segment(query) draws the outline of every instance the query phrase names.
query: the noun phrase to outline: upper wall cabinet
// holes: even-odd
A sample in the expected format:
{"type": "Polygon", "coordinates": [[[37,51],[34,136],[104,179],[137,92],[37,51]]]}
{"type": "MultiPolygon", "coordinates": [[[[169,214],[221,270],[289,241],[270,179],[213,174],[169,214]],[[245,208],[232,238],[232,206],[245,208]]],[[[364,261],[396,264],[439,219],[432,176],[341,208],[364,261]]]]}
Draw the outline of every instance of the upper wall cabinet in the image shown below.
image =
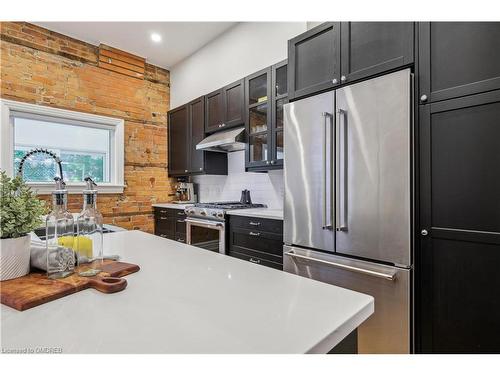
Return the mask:
{"type": "Polygon", "coordinates": [[[220,89],[206,95],[205,103],[206,119],[205,128],[206,132],[213,132],[219,130],[224,121],[224,103],[222,89],[220,89]]]}
{"type": "Polygon", "coordinates": [[[284,106],[288,101],[288,94],[287,71],[288,67],[287,60],[271,66],[272,74],[272,124],[271,128],[272,132],[271,149],[271,165],[275,167],[282,168],[283,164],[284,150],[283,132],[284,126],[284,115],[283,117],[284,106]]]}
{"type": "Polygon", "coordinates": [[[408,22],[342,22],[341,27],[341,82],[348,82],[374,75],[405,65],[413,63],[414,59],[414,23],[408,22]]]}
{"type": "Polygon", "coordinates": [[[263,171],[282,168],[283,162],[283,106],[288,102],[287,93],[287,62],[286,60],[255,73],[245,78],[246,118],[246,129],[248,136],[248,145],[246,151],[246,161],[245,165],[247,171],[263,171]]]}
{"type": "Polygon", "coordinates": [[[191,131],[188,142],[190,143],[189,148],[190,155],[189,156],[189,172],[194,173],[203,172],[204,168],[204,151],[200,150],[196,150],[196,145],[204,139],[205,133],[204,125],[205,125],[204,111],[205,107],[205,98],[203,96],[188,103],[190,132],[191,131]]]}
{"type": "Polygon", "coordinates": [[[488,91],[500,88],[500,23],[490,22],[475,23],[471,22],[427,22],[419,25],[420,100],[422,104],[488,91]]]}
{"type": "Polygon", "coordinates": [[[196,174],[212,174],[227,175],[227,155],[222,153],[211,152],[196,150],[196,145],[204,138],[205,118],[205,105],[206,97],[202,96],[182,106],[168,112],[169,123],[168,128],[168,170],[169,176],[186,176],[196,174]]]}
{"type": "Polygon", "coordinates": [[[289,69],[288,76],[289,98],[293,100],[333,88],[338,85],[369,77],[410,64],[414,62],[414,23],[408,22],[350,22],[336,23],[328,22],[320,25],[290,40],[288,46],[288,62],[289,69]]]}
{"type": "Polygon", "coordinates": [[[336,22],[328,22],[315,27],[300,35],[288,41],[288,80],[289,98],[294,99],[334,87],[340,80],[340,23],[336,22]]]}
{"type": "Polygon", "coordinates": [[[168,112],[168,118],[168,167],[169,175],[184,175],[188,173],[189,169],[189,149],[187,145],[189,136],[188,105],[184,105],[168,112]]]}
{"type": "Polygon", "coordinates": [[[205,130],[207,133],[211,133],[244,124],[244,80],[239,80],[211,93],[206,96],[206,119],[205,130]]]}
{"type": "Polygon", "coordinates": [[[246,129],[248,136],[248,144],[246,150],[246,168],[253,167],[264,167],[270,164],[271,128],[271,68],[266,68],[251,75],[245,78],[246,98],[246,129]]]}

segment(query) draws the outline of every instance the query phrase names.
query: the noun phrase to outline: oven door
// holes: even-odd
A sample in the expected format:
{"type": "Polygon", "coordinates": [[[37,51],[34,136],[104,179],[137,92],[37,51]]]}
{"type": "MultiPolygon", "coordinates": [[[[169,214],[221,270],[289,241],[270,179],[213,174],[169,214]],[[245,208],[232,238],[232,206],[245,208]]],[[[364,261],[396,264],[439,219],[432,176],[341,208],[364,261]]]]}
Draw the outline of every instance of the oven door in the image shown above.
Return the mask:
{"type": "Polygon", "coordinates": [[[216,221],[189,217],[185,219],[186,227],[186,243],[195,246],[223,254],[225,254],[225,223],[216,221]]]}

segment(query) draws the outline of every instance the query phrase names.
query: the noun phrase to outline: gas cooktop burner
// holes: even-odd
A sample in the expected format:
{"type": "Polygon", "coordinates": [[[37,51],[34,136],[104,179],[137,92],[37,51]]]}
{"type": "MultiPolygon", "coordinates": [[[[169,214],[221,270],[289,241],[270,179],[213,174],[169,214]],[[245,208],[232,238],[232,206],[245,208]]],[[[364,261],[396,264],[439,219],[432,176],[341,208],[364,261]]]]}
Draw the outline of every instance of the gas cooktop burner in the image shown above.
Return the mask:
{"type": "Polygon", "coordinates": [[[267,207],[262,204],[244,204],[237,201],[231,201],[229,202],[218,202],[200,203],[196,203],[192,206],[187,207],[185,210],[186,215],[189,217],[200,218],[214,220],[221,222],[225,220],[226,211],[230,210],[254,208],[267,207]]]}
{"type": "Polygon", "coordinates": [[[194,205],[195,207],[206,208],[224,209],[227,210],[234,209],[238,209],[255,208],[264,207],[264,205],[262,204],[244,204],[237,201],[231,202],[217,202],[201,203],[197,203],[194,205]]]}

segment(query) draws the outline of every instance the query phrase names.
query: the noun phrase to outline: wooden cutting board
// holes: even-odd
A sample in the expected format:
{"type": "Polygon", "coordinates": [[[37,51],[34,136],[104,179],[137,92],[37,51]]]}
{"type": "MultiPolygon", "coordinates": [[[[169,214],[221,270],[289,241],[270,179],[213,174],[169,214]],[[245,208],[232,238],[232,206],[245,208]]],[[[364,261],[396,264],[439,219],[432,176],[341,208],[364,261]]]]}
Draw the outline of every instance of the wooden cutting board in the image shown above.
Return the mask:
{"type": "Polygon", "coordinates": [[[22,311],[54,300],[77,292],[89,288],[93,288],[104,293],[113,293],[125,289],[127,281],[119,277],[139,271],[140,267],[138,265],[116,261],[107,260],[98,268],[102,271],[99,275],[92,277],[83,277],[78,275],[78,272],[89,268],[88,264],[78,267],[74,274],[62,279],[48,279],[45,273],[31,273],[23,277],[0,282],[0,291],[1,303],[17,310],[22,311]]]}

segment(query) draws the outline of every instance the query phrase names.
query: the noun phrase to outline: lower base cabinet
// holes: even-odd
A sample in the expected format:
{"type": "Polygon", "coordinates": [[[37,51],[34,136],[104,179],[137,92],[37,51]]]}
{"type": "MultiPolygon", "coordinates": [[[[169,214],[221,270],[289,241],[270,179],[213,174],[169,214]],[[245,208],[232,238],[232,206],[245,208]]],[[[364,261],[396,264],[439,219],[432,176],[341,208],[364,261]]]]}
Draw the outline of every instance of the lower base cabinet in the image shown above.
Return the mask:
{"type": "Polygon", "coordinates": [[[229,240],[226,253],[230,256],[265,266],[281,270],[283,269],[283,224],[282,220],[267,219],[241,216],[229,216],[229,240]]]}
{"type": "Polygon", "coordinates": [[[186,241],[186,229],[185,218],[186,216],[184,210],[180,209],[160,208],[155,206],[154,211],[154,218],[155,222],[154,231],[155,235],[185,243],[186,241]]]}

